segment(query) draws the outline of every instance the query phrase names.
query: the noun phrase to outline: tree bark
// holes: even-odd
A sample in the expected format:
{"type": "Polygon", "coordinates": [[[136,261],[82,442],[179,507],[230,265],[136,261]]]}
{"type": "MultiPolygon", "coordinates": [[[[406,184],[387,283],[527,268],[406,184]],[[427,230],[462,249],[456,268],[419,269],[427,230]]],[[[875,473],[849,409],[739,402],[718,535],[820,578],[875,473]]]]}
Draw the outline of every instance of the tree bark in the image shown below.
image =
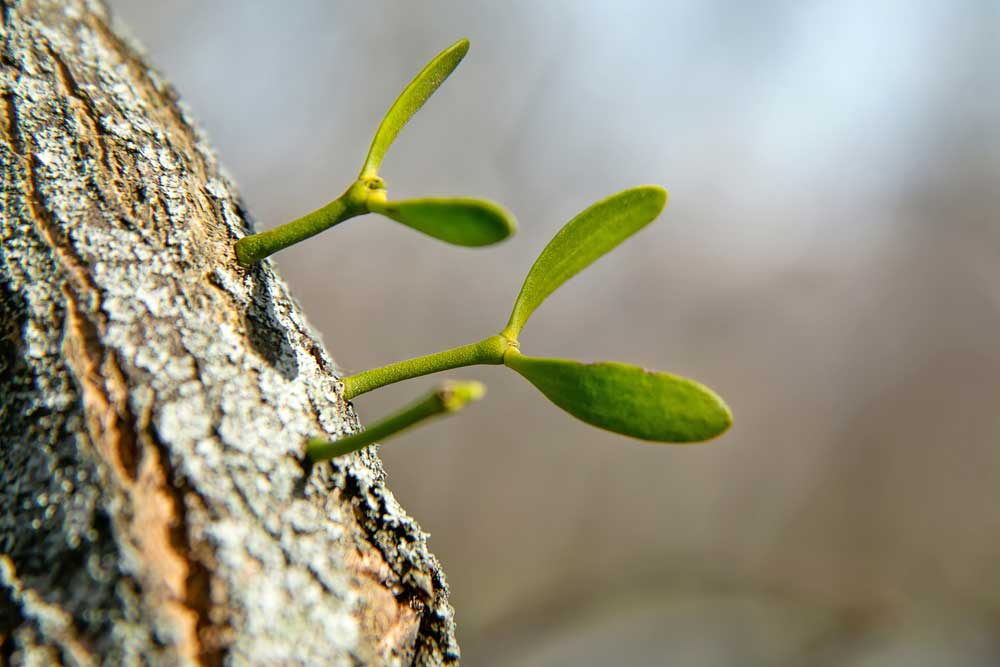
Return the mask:
{"type": "Polygon", "coordinates": [[[302,464],[305,438],[324,432],[336,437],[359,428],[330,357],[268,262],[247,271],[238,268],[231,246],[252,227],[238,195],[177,96],[93,0],[4,0],[0,94],[0,241],[0,663],[18,665],[454,665],[459,659],[444,577],[420,530],[387,489],[379,459],[369,451],[311,469],[302,464]]]}

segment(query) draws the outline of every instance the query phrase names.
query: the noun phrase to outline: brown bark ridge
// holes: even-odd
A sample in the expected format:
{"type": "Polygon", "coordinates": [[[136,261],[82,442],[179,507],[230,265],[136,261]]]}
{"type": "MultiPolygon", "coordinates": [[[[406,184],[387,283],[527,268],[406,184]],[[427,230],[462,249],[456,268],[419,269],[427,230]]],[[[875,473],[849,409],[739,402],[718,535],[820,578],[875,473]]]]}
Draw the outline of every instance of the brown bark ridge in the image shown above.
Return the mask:
{"type": "Polygon", "coordinates": [[[345,434],[359,428],[352,407],[344,401],[336,368],[268,261],[247,272],[237,267],[231,245],[252,227],[236,193],[175,93],[94,0],[4,0],[2,7],[2,67],[0,71],[0,241],[0,663],[15,665],[234,665],[456,665],[458,653],[445,579],[420,530],[385,486],[381,463],[371,451],[307,471],[300,463],[308,435],[345,434]]]}

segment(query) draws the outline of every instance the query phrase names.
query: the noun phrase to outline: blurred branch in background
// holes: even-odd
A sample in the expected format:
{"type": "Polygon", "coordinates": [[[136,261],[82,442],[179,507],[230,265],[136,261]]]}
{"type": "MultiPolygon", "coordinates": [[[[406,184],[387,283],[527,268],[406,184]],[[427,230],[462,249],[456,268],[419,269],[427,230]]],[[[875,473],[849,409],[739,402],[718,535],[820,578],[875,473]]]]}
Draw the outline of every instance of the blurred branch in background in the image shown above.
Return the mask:
{"type": "MultiPolygon", "coordinates": [[[[347,370],[356,371],[463,342],[494,326],[539,246],[595,196],[637,183],[663,183],[672,197],[660,225],[554,297],[521,341],[539,354],[639,362],[702,379],[725,395],[739,418],[732,434],[707,448],[653,451],[585,428],[531,399],[515,377],[475,372],[491,386],[491,408],[413,435],[415,443],[383,452],[394,489],[427,529],[448,573],[467,664],[509,665],[495,648],[517,646],[518,665],[606,663],[696,665],[844,665],[995,664],[1000,542],[1000,345],[1000,223],[995,192],[1000,175],[999,7],[989,0],[860,2],[666,3],[529,2],[299,3],[292,7],[225,0],[165,3],[113,1],[204,123],[243,187],[248,206],[267,227],[330,199],[332,186],[350,179],[379,116],[427,53],[463,34],[474,44],[461,69],[399,140],[383,167],[386,177],[413,189],[398,196],[473,192],[507,203],[523,225],[518,238],[482,254],[418,243],[380,220],[353,226],[279,256],[279,268],[347,370]],[[732,582],[733,594],[652,584],[706,580],[732,582]],[[622,624],[648,638],[625,655],[622,624]],[[478,299],[467,301],[441,286],[465,282],[478,299]],[[642,570],[638,585],[624,574],[642,570]]],[[[387,412],[421,389],[409,386],[375,395],[361,407],[369,417],[387,412]]]]}

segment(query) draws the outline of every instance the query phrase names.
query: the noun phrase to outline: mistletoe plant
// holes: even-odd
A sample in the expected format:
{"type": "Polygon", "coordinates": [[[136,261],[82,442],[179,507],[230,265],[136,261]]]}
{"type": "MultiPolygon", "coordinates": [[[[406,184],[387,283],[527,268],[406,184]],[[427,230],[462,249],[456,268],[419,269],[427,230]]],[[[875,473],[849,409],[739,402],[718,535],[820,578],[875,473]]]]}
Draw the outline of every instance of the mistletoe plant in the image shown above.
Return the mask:
{"type": "Polygon", "coordinates": [[[398,413],[380,421],[365,430],[334,441],[319,437],[309,440],[307,444],[307,453],[313,463],[355,452],[367,446],[384,440],[420,422],[437,416],[453,414],[465,407],[468,403],[480,400],[485,393],[485,386],[478,382],[446,382],[428,395],[403,409],[398,413]]]}
{"type": "Polygon", "coordinates": [[[386,186],[378,171],[386,152],[402,128],[423,105],[459,64],[469,49],[469,40],[462,39],[440,53],[423,69],[403,91],[384,117],[375,134],[366,159],[357,179],[342,195],[325,206],[298,219],[268,231],[243,238],[235,244],[236,259],[243,267],[248,267],[274,253],[353,217],[371,212],[377,213],[431,236],[453,244],[465,246],[481,246],[493,244],[510,236],[516,229],[515,219],[497,204],[483,199],[463,197],[447,198],[424,198],[396,201],[387,200],[386,186]]]}
{"type": "Polygon", "coordinates": [[[535,309],[561,285],[656,218],[666,203],[667,191],[653,185],[628,189],[595,204],[578,214],[549,242],[528,273],[507,324],[501,332],[476,343],[362,372],[343,379],[347,400],[388,384],[452,368],[482,364],[506,365],[528,380],[556,405],[585,422],[607,430],[648,441],[687,443],[708,440],[723,433],[732,423],[731,413],[722,399],[706,387],[690,379],[615,362],[586,364],[570,360],[538,358],[521,354],[517,336],[535,309]]]}

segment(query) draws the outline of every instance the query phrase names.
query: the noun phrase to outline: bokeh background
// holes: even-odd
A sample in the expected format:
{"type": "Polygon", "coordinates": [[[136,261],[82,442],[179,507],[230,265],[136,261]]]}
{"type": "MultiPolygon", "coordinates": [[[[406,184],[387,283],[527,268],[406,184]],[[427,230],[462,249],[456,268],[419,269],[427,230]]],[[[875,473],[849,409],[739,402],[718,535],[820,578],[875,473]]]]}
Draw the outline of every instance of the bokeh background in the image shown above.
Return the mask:
{"type": "MultiPolygon", "coordinates": [[[[726,396],[738,419],[732,432],[714,443],[692,447],[652,447],[589,428],[562,414],[513,373],[488,366],[452,374],[488,382],[489,398],[457,418],[426,427],[381,448],[391,486],[428,532],[450,580],[466,665],[499,666],[995,665],[1000,663],[1000,64],[1000,4],[989,0],[679,2],[368,2],[205,0],[113,0],[110,4],[203,123],[261,229],[295,218],[337,196],[355,176],[379,119],[400,90],[430,57],[462,35],[473,41],[467,60],[398,138],[382,168],[392,196],[477,195],[497,199],[518,215],[521,232],[502,246],[478,251],[449,247],[374,216],[354,220],[274,258],[341,367],[354,371],[480,339],[502,328],[524,274],[548,239],[576,212],[619,189],[641,183],[663,184],[672,196],[662,218],[559,291],[530,321],[521,343],[532,354],[626,361],[696,377],[726,396]]],[[[425,378],[363,396],[356,407],[370,421],[412,399],[437,380],[425,378]]]]}

